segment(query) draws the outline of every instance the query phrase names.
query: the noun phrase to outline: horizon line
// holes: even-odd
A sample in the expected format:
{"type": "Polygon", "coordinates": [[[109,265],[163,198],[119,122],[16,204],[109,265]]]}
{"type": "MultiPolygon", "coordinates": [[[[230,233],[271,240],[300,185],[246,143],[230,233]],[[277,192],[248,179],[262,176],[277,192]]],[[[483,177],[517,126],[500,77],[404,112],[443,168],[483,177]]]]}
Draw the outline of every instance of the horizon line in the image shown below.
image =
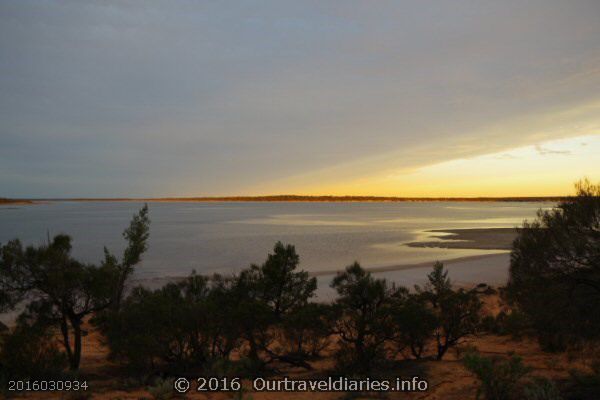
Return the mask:
{"type": "Polygon", "coordinates": [[[239,196],[191,196],[155,197],[62,197],[48,197],[6,198],[0,197],[0,203],[11,202],[35,202],[52,201],[99,202],[134,202],[139,201],[150,202],[271,202],[388,202],[433,201],[560,201],[574,196],[483,196],[431,197],[385,196],[341,195],[292,195],[284,194],[279,195],[239,196]]]}

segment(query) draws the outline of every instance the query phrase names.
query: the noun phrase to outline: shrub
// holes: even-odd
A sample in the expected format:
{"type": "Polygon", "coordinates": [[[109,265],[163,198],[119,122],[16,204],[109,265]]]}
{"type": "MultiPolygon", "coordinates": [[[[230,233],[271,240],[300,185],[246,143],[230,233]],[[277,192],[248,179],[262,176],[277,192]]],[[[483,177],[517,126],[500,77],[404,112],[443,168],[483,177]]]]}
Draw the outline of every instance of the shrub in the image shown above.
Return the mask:
{"type": "Polygon", "coordinates": [[[0,355],[0,379],[5,381],[18,379],[23,380],[48,379],[61,377],[67,365],[67,360],[65,356],[60,350],[54,338],[54,333],[49,327],[37,324],[32,325],[21,320],[12,331],[6,332],[2,335],[0,355]]]}
{"type": "Polygon", "coordinates": [[[520,339],[531,332],[531,324],[529,318],[519,310],[516,309],[509,312],[501,311],[495,318],[491,316],[487,316],[482,319],[482,328],[484,331],[501,335],[511,335],[513,339],[520,339]]]}
{"type": "Polygon", "coordinates": [[[27,301],[26,312],[28,317],[51,323],[60,331],[62,344],[72,370],[77,370],[80,364],[83,332],[82,325],[85,318],[108,308],[117,307],[122,296],[124,285],[146,249],[149,225],[148,209],[146,205],[132,219],[130,226],[122,233],[128,244],[121,263],[105,249],[105,261],[99,266],[84,263],[73,258],[71,254],[71,237],[63,234],[57,235],[45,245],[24,247],[17,238],[0,247],[0,312],[12,309],[22,301],[27,301]]]}
{"type": "Polygon", "coordinates": [[[427,276],[428,282],[423,288],[415,286],[416,292],[421,298],[430,303],[436,318],[436,323],[433,333],[436,344],[437,352],[436,359],[441,360],[449,348],[458,345],[461,339],[475,333],[480,325],[480,312],[482,304],[477,295],[476,289],[467,291],[463,289],[453,290],[451,280],[447,277],[448,273],[440,262],[436,262],[431,273],[427,276]]]}
{"type": "Polygon", "coordinates": [[[523,400],[562,400],[563,398],[554,382],[546,378],[537,377],[533,379],[533,381],[528,383],[524,385],[523,390],[523,400]]]}
{"type": "Polygon", "coordinates": [[[168,400],[173,398],[174,393],[173,384],[170,380],[162,379],[157,379],[153,386],[148,387],[148,391],[154,400],[168,400]]]}
{"type": "Polygon", "coordinates": [[[170,283],[160,289],[152,291],[142,288],[136,288],[122,304],[119,312],[114,314],[111,320],[104,325],[104,332],[113,357],[123,361],[134,374],[152,373],[165,367],[180,370],[196,365],[200,365],[206,361],[206,341],[198,324],[198,317],[203,315],[198,308],[199,301],[192,301],[190,296],[186,299],[182,290],[185,285],[170,283]]]}
{"type": "Polygon", "coordinates": [[[431,339],[433,332],[437,325],[438,321],[435,314],[432,309],[428,308],[424,300],[421,296],[411,295],[405,300],[397,303],[392,312],[397,333],[395,341],[400,351],[407,347],[410,349],[412,355],[417,359],[421,358],[427,341],[431,339]]]}
{"type": "Polygon", "coordinates": [[[488,358],[484,357],[477,353],[470,353],[465,356],[463,360],[465,367],[476,375],[481,382],[477,392],[478,400],[482,394],[486,400],[519,400],[521,380],[526,374],[530,372],[530,368],[523,365],[521,358],[515,355],[511,356],[508,360],[497,357],[488,358]]]}
{"type": "Polygon", "coordinates": [[[379,364],[385,361],[386,354],[385,343],[393,339],[395,335],[391,310],[396,299],[407,293],[405,289],[389,288],[385,279],[375,279],[357,263],[347,267],[345,271],[337,274],[331,285],[337,291],[339,296],[335,303],[340,310],[341,314],[336,323],[335,331],[339,336],[342,342],[336,355],[338,370],[347,372],[362,374],[368,373],[379,364]]]}
{"type": "Polygon", "coordinates": [[[600,221],[600,186],[584,181],[576,185],[577,195],[559,202],[556,208],[548,211],[539,210],[537,219],[530,223],[525,222],[513,244],[511,256],[510,276],[507,288],[508,296],[530,319],[535,330],[539,333],[541,345],[548,350],[564,350],[570,342],[580,340],[594,340],[600,337],[600,243],[600,236],[597,231],[600,221]]]}
{"type": "Polygon", "coordinates": [[[281,341],[285,348],[286,354],[302,357],[317,357],[330,343],[330,336],[335,322],[334,307],[327,304],[313,303],[309,303],[294,310],[286,317],[281,325],[281,341]]]}
{"type": "Polygon", "coordinates": [[[571,378],[568,387],[567,394],[568,394],[567,398],[571,399],[586,400],[593,400],[597,399],[597,394],[600,393],[600,361],[596,360],[590,365],[591,369],[591,372],[583,372],[579,370],[574,370],[570,371],[571,378]]]}
{"type": "Polygon", "coordinates": [[[500,324],[498,318],[491,315],[485,315],[480,322],[479,330],[490,333],[496,334],[500,334],[502,333],[500,324]]]}
{"type": "Polygon", "coordinates": [[[437,319],[438,323],[434,332],[437,348],[437,352],[436,359],[441,360],[449,348],[459,344],[461,339],[476,332],[479,325],[479,313],[481,309],[481,303],[475,292],[461,290],[449,292],[440,304],[438,311],[437,319]]]}

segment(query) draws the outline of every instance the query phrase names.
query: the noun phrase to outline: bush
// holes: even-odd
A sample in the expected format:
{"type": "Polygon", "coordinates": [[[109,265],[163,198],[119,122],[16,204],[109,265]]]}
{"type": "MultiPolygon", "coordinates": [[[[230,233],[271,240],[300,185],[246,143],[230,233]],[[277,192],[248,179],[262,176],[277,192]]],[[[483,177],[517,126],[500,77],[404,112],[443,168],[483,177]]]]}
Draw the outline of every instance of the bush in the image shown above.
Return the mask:
{"type": "Polygon", "coordinates": [[[591,372],[583,372],[579,370],[574,370],[570,371],[571,378],[567,390],[567,398],[571,399],[586,400],[596,400],[599,392],[600,394],[600,361],[596,360],[590,365],[591,369],[591,372]]]}
{"type": "Polygon", "coordinates": [[[337,291],[339,296],[335,303],[341,313],[336,323],[335,330],[342,342],[336,356],[338,371],[351,373],[366,374],[386,360],[386,353],[385,344],[395,336],[392,312],[393,305],[399,298],[406,294],[406,289],[389,288],[385,279],[375,279],[356,262],[343,272],[338,273],[331,285],[337,291]]]}
{"type": "Polygon", "coordinates": [[[517,400],[521,399],[520,395],[521,381],[524,376],[530,372],[530,368],[523,365],[521,357],[514,355],[508,359],[504,359],[497,357],[488,358],[484,357],[477,353],[470,353],[465,356],[463,360],[465,367],[476,375],[481,382],[477,392],[478,400],[482,394],[486,400],[517,400]]]}
{"type": "Polygon", "coordinates": [[[554,382],[548,379],[544,378],[536,377],[533,381],[525,385],[523,389],[523,400],[562,400],[563,398],[554,382]]]}
{"type": "Polygon", "coordinates": [[[320,315],[328,307],[308,304],[308,300],[314,293],[317,281],[305,272],[297,272],[298,257],[293,246],[285,246],[278,242],[263,266],[253,266],[229,277],[216,275],[211,278],[193,274],[181,283],[170,283],[157,290],[136,288],[118,309],[104,313],[95,320],[107,340],[113,358],[121,360],[136,374],[183,371],[193,369],[217,369],[228,367],[227,362],[232,352],[237,349],[242,356],[252,360],[252,373],[256,374],[270,362],[275,360],[309,368],[302,358],[279,353],[272,346],[276,328],[284,327],[285,336],[301,356],[317,354],[324,346],[328,328],[326,315],[320,315]]]}
{"type": "Polygon", "coordinates": [[[415,285],[415,290],[419,296],[430,304],[436,318],[436,324],[433,331],[437,349],[436,360],[441,360],[449,348],[458,345],[463,338],[475,333],[480,326],[480,313],[482,305],[475,289],[467,291],[463,289],[453,290],[451,281],[448,277],[448,272],[440,262],[436,262],[431,273],[427,275],[428,283],[422,288],[415,285]]]}
{"type": "Polygon", "coordinates": [[[174,372],[201,365],[207,360],[208,339],[203,329],[202,319],[205,315],[202,312],[203,299],[200,293],[204,290],[199,286],[204,282],[193,276],[183,284],[170,283],[160,289],[152,291],[142,288],[136,288],[122,304],[119,312],[112,315],[112,318],[103,324],[105,335],[113,357],[124,362],[134,374],[153,373],[166,368],[174,372]]]}
{"type": "Polygon", "coordinates": [[[105,259],[100,266],[77,261],[72,255],[71,237],[63,234],[57,235],[45,245],[24,247],[17,238],[0,247],[0,311],[13,310],[21,301],[26,304],[24,313],[26,318],[39,320],[52,325],[61,333],[61,339],[71,370],[78,370],[81,359],[82,338],[85,333],[82,327],[85,318],[111,308],[118,308],[126,282],[146,249],[149,228],[148,209],[146,205],[132,219],[130,226],[122,233],[128,243],[121,262],[105,248],[105,259]]]}
{"type": "Polygon", "coordinates": [[[28,380],[61,378],[67,365],[67,359],[60,349],[54,338],[54,332],[46,326],[31,325],[21,320],[12,331],[6,332],[2,335],[0,355],[0,380],[6,381],[11,380],[28,380]]]}
{"type": "Polygon", "coordinates": [[[220,358],[221,359],[216,359],[212,362],[204,369],[205,375],[210,376],[225,377],[223,376],[236,377],[242,377],[246,378],[258,376],[260,371],[263,366],[261,362],[246,357],[242,357],[235,360],[220,358]]]}
{"type": "Polygon", "coordinates": [[[525,222],[513,244],[511,256],[510,275],[507,287],[508,296],[530,319],[534,328],[539,334],[541,344],[544,349],[556,351],[564,350],[571,342],[583,340],[592,341],[600,338],[600,248],[600,236],[597,231],[600,221],[600,186],[584,181],[576,185],[577,195],[559,202],[556,208],[546,211],[539,210],[537,219],[530,223],[525,222]]]}
{"type": "Polygon", "coordinates": [[[297,308],[286,317],[281,325],[281,343],[284,345],[286,354],[301,357],[317,357],[330,343],[330,336],[335,322],[334,307],[327,304],[313,303],[309,303],[304,306],[297,308]]]}
{"type": "Polygon", "coordinates": [[[531,325],[527,316],[518,310],[513,310],[508,313],[502,310],[495,318],[490,315],[484,317],[481,322],[481,328],[483,331],[500,335],[511,335],[513,339],[519,339],[531,332],[531,325]]]}
{"type": "Polygon", "coordinates": [[[432,309],[428,308],[425,302],[420,296],[414,295],[410,295],[406,300],[399,302],[394,308],[392,312],[397,333],[395,341],[398,346],[398,350],[402,351],[405,347],[409,348],[411,353],[416,359],[420,359],[423,353],[427,341],[431,339],[433,332],[437,325],[438,321],[435,314],[432,309]]]}
{"type": "Polygon", "coordinates": [[[153,400],[168,400],[173,398],[174,392],[173,383],[169,380],[158,379],[153,386],[149,387],[147,389],[153,400]]]}

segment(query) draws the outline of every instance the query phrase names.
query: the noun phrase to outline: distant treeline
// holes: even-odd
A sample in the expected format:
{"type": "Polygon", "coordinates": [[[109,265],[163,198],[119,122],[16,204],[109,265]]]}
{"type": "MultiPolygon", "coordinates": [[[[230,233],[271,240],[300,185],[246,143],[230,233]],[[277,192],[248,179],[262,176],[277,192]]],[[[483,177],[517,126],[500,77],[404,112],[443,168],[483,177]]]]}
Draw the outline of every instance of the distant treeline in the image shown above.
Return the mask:
{"type": "Polygon", "coordinates": [[[210,197],[176,197],[154,198],[79,198],[39,199],[46,201],[132,201],[155,202],[421,202],[436,201],[440,202],[447,201],[476,202],[534,202],[545,201],[556,202],[566,200],[570,198],[569,196],[539,197],[396,197],[374,196],[316,196],[294,195],[273,195],[269,196],[232,196],[210,197]]]}
{"type": "Polygon", "coordinates": [[[5,198],[0,198],[0,204],[24,204],[22,203],[29,204],[33,202],[30,200],[15,199],[5,198]]]}

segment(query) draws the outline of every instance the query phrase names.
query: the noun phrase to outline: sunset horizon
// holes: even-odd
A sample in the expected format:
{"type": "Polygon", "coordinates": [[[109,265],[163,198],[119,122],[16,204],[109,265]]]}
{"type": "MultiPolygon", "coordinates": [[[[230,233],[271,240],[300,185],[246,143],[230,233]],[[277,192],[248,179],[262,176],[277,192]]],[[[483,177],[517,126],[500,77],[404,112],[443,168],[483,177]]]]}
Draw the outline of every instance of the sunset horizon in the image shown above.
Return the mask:
{"type": "Polygon", "coordinates": [[[600,0],[479,1],[475,0],[246,0],[242,1],[152,0],[0,0],[0,398],[75,400],[280,400],[423,399],[474,400],[600,400],[600,0]]]}

